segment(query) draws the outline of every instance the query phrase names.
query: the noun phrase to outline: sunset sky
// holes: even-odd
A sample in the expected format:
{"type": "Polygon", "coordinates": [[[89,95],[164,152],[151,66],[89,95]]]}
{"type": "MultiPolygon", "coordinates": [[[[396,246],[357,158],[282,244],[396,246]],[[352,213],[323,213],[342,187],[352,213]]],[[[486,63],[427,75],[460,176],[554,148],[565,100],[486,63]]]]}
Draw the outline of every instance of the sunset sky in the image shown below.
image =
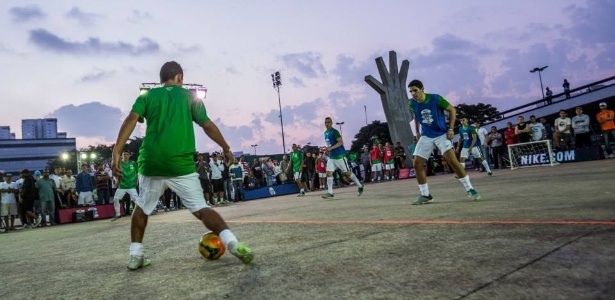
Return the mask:
{"type": "MultiPolygon", "coordinates": [[[[324,117],[331,116],[334,122],[344,121],[342,132],[348,148],[353,137],[365,123],[365,105],[368,121],[385,120],[379,95],[365,83],[364,78],[368,74],[379,78],[374,59],[382,55],[387,63],[389,50],[397,51],[399,63],[405,59],[410,61],[409,79],[421,79],[427,92],[439,93],[454,104],[490,103],[502,111],[541,98],[539,76],[528,72],[535,67],[550,66],[542,74],[543,84],[559,94],[564,77],[575,87],[615,75],[615,0],[489,1],[485,0],[381,1],[348,0],[338,1],[187,1],[26,1],[4,0],[0,3],[0,63],[5,74],[0,90],[0,125],[7,125],[21,138],[21,119],[53,117],[58,119],[59,130],[77,138],[78,147],[99,143],[112,144],[115,140],[120,126],[138,95],[140,83],[157,82],[160,65],[173,59],[183,65],[186,83],[202,84],[209,88],[205,104],[211,117],[221,129],[234,151],[253,152],[252,144],[258,144],[257,154],[282,153],[282,145],[277,92],[273,89],[270,74],[278,70],[282,73],[281,101],[287,150],[291,143],[323,145],[324,117]]],[[[219,149],[197,130],[197,151],[210,151],[219,149]]],[[[143,136],[143,128],[137,128],[133,135],[143,136]]]]}

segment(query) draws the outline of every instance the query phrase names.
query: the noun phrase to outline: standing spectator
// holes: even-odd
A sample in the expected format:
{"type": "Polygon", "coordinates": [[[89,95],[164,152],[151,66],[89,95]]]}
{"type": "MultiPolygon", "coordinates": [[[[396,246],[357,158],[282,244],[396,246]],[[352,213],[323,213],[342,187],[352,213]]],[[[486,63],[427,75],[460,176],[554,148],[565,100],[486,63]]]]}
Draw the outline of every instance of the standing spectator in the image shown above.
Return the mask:
{"type": "Polygon", "coordinates": [[[195,163],[196,167],[196,171],[198,174],[199,181],[203,191],[204,197],[207,203],[211,205],[211,190],[210,173],[209,160],[205,161],[202,153],[197,154],[197,162],[195,163]]]}
{"type": "Polygon", "coordinates": [[[552,140],[553,138],[553,128],[551,124],[547,122],[546,118],[542,117],[541,119],[540,117],[540,123],[542,123],[544,128],[545,128],[545,139],[548,140],[552,140]]]}
{"type": "Polygon", "coordinates": [[[526,143],[530,141],[530,129],[528,125],[524,121],[524,117],[522,116],[518,116],[518,120],[519,122],[515,127],[515,134],[517,137],[518,143],[526,143]]]}
{"type": "Polygon", "coordinates": [[[544,140],[546,135],[545,134],[545,129],[543,124],[536,121],[536,117],[533,115],[531,116],[530,117],[530,122],[529,126],[531,133],[531,140],[533,141],[537,141],[544,140]]]}
{"type": "Polygon", "coordinates": [[[224,167],[222,171],[222,175],[224,182],[224,200],[228,202],[230,202],[230,194],[232,187],[232,179],[230,178],[229,171],[230,162],[222,155],[219,155],[219,159],[222,166],[224,167]]]}
{"type": "Polygon", "coordinates": [[[61,182],[64,171],[63,171],[62,167],[58,166],[57,165],[54,169],[54,173],[50,174],[50,178],[54,181],[56,188],[54,191],[54,199],[55,207],[60,208],[65,207],[64,203],[65,203],[64,197],[64,193],[62,189],[61,182]]]}
{"type": "Polygon", "coordinates": [[[568,116],[567,118],[567,114],[564,110],[560,110],[559,115],[561,116],[555,120],[554,126],[555,130],[554,135],[554,147],[558,149],[564,148],[569,149],[571,146],[572,139],[571,138],[571,124],[572,124],[571,120],[568,116]],[[563,146],[561,145],[562,141],[564,144],[563,146]]]}
{"type": "Polygon", "coordinates": [[[289,164],[288,156],[285,154],[284,154],[280,163],[280,168],[282,171],[282,173],[280,175],[280,180],[282,184],[286,183],[291,176],[293,174],[290,174],[287,172],[289,164]]]}
{"type": "Polygon", "coordinates": [[[546,86],[546,105],[552,104],[552,99],[553,93],[548,86],[547,88],[546,86]]]}
{"type": "Polygon", "coordinates": [[[235,158],[229,168],[229,173],[232,180],[234,192],[234,197],[233,201],[235,202],[245,200],[244,196],[243,177],[244,179],[243,173],[243,169],[238,160],[235,158]]]}
{"type": "Polygon", "coordinates": [[[600,124],[602,132],[604,138],[605,146],[606,151],[609,158],[615,158],[615,155],[614,155],[610,145],[610,138],[613,138],[615,141],[615,122],[614,120],[615,116],[615,112],[612,110],[608,110],[606,102],[601,102],[599,105],[600,111],[597,115],[597,120],[600,124]]]}
{"type": "Polygon", "coordinates": [[[87,165],[82,163],[81,168],[81,172],[77,175],[76,184],[76,190],[78,194],[78,206],[83,206],[87,204],[93,204],[93,198],[92,193],[94,189],[93,180],[92,176],[87,172],[87,165]]]}
{"type": "Polygon", "coordinates": [[[12,173],[8,173],[4,175],[5,181],[0,183],[1,202],[0,213],[3,218],[6,226],[6,232],[15,230],[14,223],[16,214],[17,216],[18,214],[16,196],[19,191],[17,183],[12,182],[12,173]]]}
{"type": "Polygon", "coordinates": [[[67,207],[76,207],[77,203],[77,197],[75,197],[76,179],[72,175],[72,170],[69,169],[65,171],[61,181],[62,189],[64,192],[64,198],[66,202],[67,207]]]}
{"type": "Polygon", "coordinates": [[[563,85],[561,86],[563,86],[565,95],[567,99],[570,98],[570,83],[566,80],[568,79],[564,79],[563,85]]]}
{"type": "Polygon", "coordinates": [[[395,159],[393,146],[388,142],[386,142],[382,152],[383,154],[383,158],[384,180],[393,180],[394,178],[395,159]]]}
{"type": "Polygon", "coordinates": [[[55,225],[55,202],[54,196],[56,188],[54,181],[49,178],[50,172],[47,168],[43,172],[43,177],[36,181],[36,188],[38,188],[39,194],[39,199],[41,203],[41,215],[43,219],[43,222],[41,226],[46,226],[46,215],[50,216],[49,217],[49,226],[55,225]]]}
{"type": "Polygon", "coordinates": [[[324,190],[326,187],[326,162],[323,156],[323,152],[319,152],[318,156],[316,160],[316,170],[318,174],[319,184],[319,190],[324,190]]]}
{"type": "Polygon", "coordinates": [[[244,189],[247,189],[249,186],[250,173],[251,173],[249,165],[245,160],[245,158],[242,154],[239,159],[239,163],[242,167],[243,175],[243,179],[244,189]]]}
{"type": "Polygon", "coordinates": [[[401,144],[401,142],[397,142],[395,149],[394,147],[395,155],[395,159],[396,163],[395,170],[395,177],[399,179],[399,170],[407,168],[406,167],[406,155],[404,147],[401,144]]]}
{"type": "Polygon", "coordinates": [[[224,189],[224,180],[222,176],[222,172],[224,167],[219,160],[217,155],[214,154],[210,163],[211,177],[211,181],[213,189],[212,200],[211,200],[214,205],[221,204],[223,203],[225,194],[224,189]]]}
{"type": "Polygon", "coordinates": [[[36,183],[34,177],[30,173],[29,169],[24,169],[21,173],[21,177],[23,180],[22,187],[20,193],[20,197],[23,202],[23,208],[26,213],[26,222],[30,224],[31,228],[35,228],[39,226],[42,220],[41,216],[37,216],[35,213],[34,204],[35,201],[38,197],[38,193],[36,189],[36,183]]]}
{"type": "Polygon", "coordinates": [[[487,138],[491,152],[495,169],[504,168],[505,166],[503,160],[505,154],[504,141],[502,136],[497,130],[497,126],[492,126],[487,138]]]}
{"type": "Polygon", "coordinates": [[[517,143],[517,137],[515,133],[515,128],[511,122],[507,122],[507,128],[504,132],[504,134],[506,145],[512,145],[517,143]]]}
{"type": "Polygon", "coordinates": [[[372,177],[372,182],[379,182],[381,178],[382,174],[382,153],[377,143],[374,143],[371,151],[370,158],[370,163],[372,167],[371,169],[372,177]]]}
{"type": "Polygon", "coordinates": [[[109,182],[110,178],[105,170],[104,172],[104,167],[102,163],[98,163],[97,170],[94,175],[96,185],[97,199],[97,205],[106,204],[110,204],[110,193],[109,182]]]}
{"type": "Polygon", "coordinates": [[[363,180],[364,183],[369,182],[371,179],[371,164],[369,148],[368,148],[367,145],[363,146],[363,153],[361,153],[361,163],[363,167],[364,171],[363,180]]]}
{"type": "Polygon", "coordinates": [[[262,165],[257,158],[254,158],[253,163],[253,165],[251,169],[252,176],[254,177],[256,184],[255,188],[257,188],[265,186],[265,182],[264,173],[262,167],[262,165]]]}
{"type": "Polygon", "coordinates": [[[583,113],[583,109],[580,107],[576,107],[576,115],[572,119],[572,129],[574,130],[575,140],[575,148],[591,147],[592,143],[590,133],[590,120],[589,116],[583,113]]]}
{"type": "Polygon", "coordinates": [[[316,162],[315,164],[315,158],[310,151],[306,151],[306,156],[304,162],[306,171],[306,178],[308,183],[307,188],[311,191],[312,191],[316,190],[314,185],[315,171],[316,162]]]}
{"type": "MultiPolygon", "coordinates": [[[[477,136],[480,142],[480,149],[484,158],[488,165],[491,165],[491,162],[489,152],[489,146],[487,145],[486,138],[489,132],[483,127],[482,127],[480,122],[479,121],[475,121],[473,125],[475,126],[477,136]]],[[[483,171],[485,171],[483,166],[480,162],[480,160],[475,158],[475,163],[479,163],[479,168],[483,171]]]]}

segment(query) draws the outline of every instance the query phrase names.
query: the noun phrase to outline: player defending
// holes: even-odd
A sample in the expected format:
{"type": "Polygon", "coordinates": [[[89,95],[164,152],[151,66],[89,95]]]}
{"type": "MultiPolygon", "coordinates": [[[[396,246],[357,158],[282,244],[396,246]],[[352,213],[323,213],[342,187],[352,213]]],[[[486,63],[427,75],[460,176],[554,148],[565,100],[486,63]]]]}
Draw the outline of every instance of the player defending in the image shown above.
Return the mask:
{"type": "Polygon", "coordinates": [[[477,133],[475,127],[469,125],[467,117],[462,117],[460,120],[461,124],[459,127],[459,135],[460,137],[457,145],[456,152],[460,154],[460,162],[463,167],[466,160],[471,152],[475,159],[478,159],[484,167],[487,172],[488,176],[492,176],[492,171],[487,161],[483,159],[483,156],[480,150],[481,143],[477,136],[477,133]]]}
{"type": "MultiPolygon", "coordinates": [[[[127,192],[130,197],[130,202],[135,203],[138,197],[137,188],[137,165],[134,161],[130,161],[130,151],[123,151],[120,165],[122,172],[122,176],[119,183],[119,186],[115,193],[114,198],[114,203],[115,215],[111,221],[115,221],[121,217],[120,208],[120,202],[127,192]]],[[[127,207],[131,207],[128,204],[127,207]]]]}
{"type": "Polygon", "coordinates": [[[454,107],[440,95],[434,94],[428,94],[424,92],[424,87],[421,81],[415,79],[410,82],[408,87],[412,97],[409,102],[409,107],[411,111],[415,116],[415,126],[417,133],[418,141],[414,153],[414,159],[413,164],[416,172],[416,176],[420,191],[420,194],[415,202],[411,203],[415,205],[432,202],[434,200],[428,189],[426,174],[423,166],[433,151],[434,146],[438,148],[454,171],[466,190],[469,197],[473,200],[479,200],[481,197],[472,186],[469,177],[457,159],[454,152],[451,140],[454,136],[454,127],[456,116],[456,111],[454,107]],[[444,111],[447,111],[449,115],[449,123],[447,127],[444,111]]]}
{"type": "Polygon", "coordinates": [[[152,263],[149,259],[144,258],[143,238],[149,215],[155,210],[159,198],[167,186],[181,198],[187,209],[209,229],[218,235],[228,250],[246,264],[252,261],[253,253],[249,247],[239,242],[220,215],[206,204],[198,177],[194,167],[193,156],[196,152],[194,132],[192,122],[199,124],[207,136],[219,145],[229,160],[233,158],[230,148],[218,128],[209,118],[202,100],[196,98],[191,91],[183,88],[183,70],[178,63],[172,61],[164,64],[160,71],[160,81],[163,86],[151,89],[137,98],[130,113],[121,126],[113,152],[113,172],[120,182],[124,172],[120,165],[120,154],[139,120],[145,120],[147,124],[146,132],[138,160],[138,178],[141,192],[136,201],[136,207],[132,215],[131,232],[130,259],[127,266],[129,270],[136,270],[152,263]]]}
{"type": "Polygon", "coordinates": [[[328,193],[321,197],[325,199],[334,199],[333,190],[333,173],[337,168],[347,177],[349,177],[358,187],[358,196],[361,196],[364,190],[364,186],[352,172],[350,167],[346,158],[346,151],[343,144],[343,140],[339,132],[332,127],[332,119],[328,116],[325,120],[325,126],[327,130],[324,133],[325,142],[326,146],[326,150],[329,154],[329,158],[327,162],[326,169],[327,183],[328,193]]]}

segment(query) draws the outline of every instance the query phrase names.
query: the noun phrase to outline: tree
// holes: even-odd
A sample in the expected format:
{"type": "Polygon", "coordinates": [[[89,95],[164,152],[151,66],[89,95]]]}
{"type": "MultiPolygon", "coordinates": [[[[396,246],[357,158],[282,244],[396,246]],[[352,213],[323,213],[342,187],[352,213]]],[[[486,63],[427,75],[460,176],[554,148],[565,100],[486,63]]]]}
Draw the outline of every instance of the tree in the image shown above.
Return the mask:
{"type": "Polygon", "coordinates": [[[457,111],[457,120],[464,116],[468,118],[471,122],[475,121],[486,122],[496,120],[502,117],[496,107],[494,107],[490,104],[479,103],[477,104],[470,104],[470,105],[461,103],[455,107],[457,111]]]}
{"type": "Polygon", "coordinates": [[[382,123],[376,119],[370,124],[361,128],[354,138],[350,151],[355,152],[360,152],[362,147],[366,144],[369,148],[372,142],[372,138],[377,137],[383,144],[387,141],[392,142],[389,131],[388,125],[386,122],[382,123]]]}

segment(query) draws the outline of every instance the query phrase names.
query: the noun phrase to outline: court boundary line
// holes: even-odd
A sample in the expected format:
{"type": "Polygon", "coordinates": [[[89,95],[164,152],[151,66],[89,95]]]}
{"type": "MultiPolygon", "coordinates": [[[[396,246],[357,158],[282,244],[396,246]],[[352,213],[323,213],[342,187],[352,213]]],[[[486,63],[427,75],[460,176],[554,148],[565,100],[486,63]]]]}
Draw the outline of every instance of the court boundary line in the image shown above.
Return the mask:
{"type": "MultiPolygon", "coordinates": [[[[226,223],[239,224],[303,224],[326,225],[564,225],[615,226],[615,221],[587,221],[565,220],[544,220],[540,221],[520,220],[455,220],[351,220],[347,221],[339,220],[226,220],[226,223]]],[[[200,220],[150,220],[147,222],[160,223],[175,223],[198,222],[200,220]]]]}

